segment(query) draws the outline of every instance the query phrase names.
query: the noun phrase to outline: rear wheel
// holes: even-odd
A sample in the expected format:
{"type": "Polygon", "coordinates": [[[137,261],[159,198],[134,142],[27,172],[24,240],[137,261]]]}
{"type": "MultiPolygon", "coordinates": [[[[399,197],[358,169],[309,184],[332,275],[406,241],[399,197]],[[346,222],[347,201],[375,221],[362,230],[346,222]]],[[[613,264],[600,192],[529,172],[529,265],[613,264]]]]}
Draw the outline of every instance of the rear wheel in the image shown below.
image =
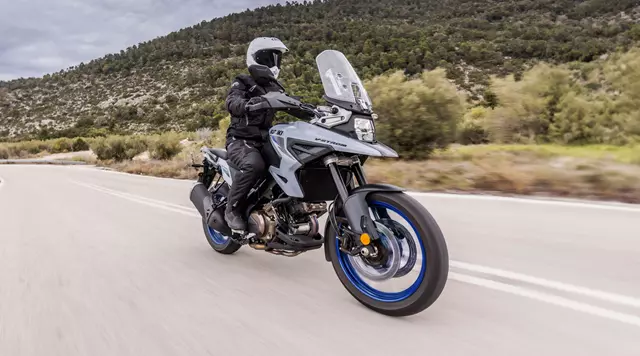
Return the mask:
{"type": "Polygon", "coordinates": [[[444,288],[448,277],[449,265],[448,251],[444,237],[436,221],[420,203],[403,193],[371,193],[367,199],[371,214],[376,223],[380,240],[372,242],[378,252],[374,258],[360,255],[352,256],[340,249],[340,240],[329,222],[324,233],[328,238],[330,256],[334,270],[344,286],[352,296],[367,307],[380,313],[392,316],[407,316],[419,313],[432,305],[440,296],[444,288]]]}
{"type": "Polygon", "coordinates": [[[202,222],[203,228],[207,241],[212,248],[216,251],[223,254],[232,254],[240,249],[241,245],[236,243],[229,237],[215,230],[209,226],[203,218],[202,222]]]}
{"type": "MultiPolygon", "coordinates": [[[[241,248],[241,245],[232,240],[231,238],[212,228],[208,225],[204,218],[202,220],[202,224],[205,236],[210,246],[216,251],[223,254],[232,254],[241,248]]],[[[226,182],[222,182],[220,187],[213,198],[217,200],[227,196],[230,188],[226,182]]]]}

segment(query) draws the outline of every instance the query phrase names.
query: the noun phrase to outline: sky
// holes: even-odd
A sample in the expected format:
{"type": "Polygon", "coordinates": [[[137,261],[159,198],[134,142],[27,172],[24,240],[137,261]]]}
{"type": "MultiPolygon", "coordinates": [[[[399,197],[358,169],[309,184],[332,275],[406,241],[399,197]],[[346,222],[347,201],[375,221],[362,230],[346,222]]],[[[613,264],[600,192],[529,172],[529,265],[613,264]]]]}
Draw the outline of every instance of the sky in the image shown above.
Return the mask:
{"type": "Polygon", "coordinates": [[[0,80],[9,80],[21,77],[37,77],[116,52],[131,46],[207,20],[233,13],[266,5],[286,2],[282,0],[16,0],[0,0],[0,80]]]}

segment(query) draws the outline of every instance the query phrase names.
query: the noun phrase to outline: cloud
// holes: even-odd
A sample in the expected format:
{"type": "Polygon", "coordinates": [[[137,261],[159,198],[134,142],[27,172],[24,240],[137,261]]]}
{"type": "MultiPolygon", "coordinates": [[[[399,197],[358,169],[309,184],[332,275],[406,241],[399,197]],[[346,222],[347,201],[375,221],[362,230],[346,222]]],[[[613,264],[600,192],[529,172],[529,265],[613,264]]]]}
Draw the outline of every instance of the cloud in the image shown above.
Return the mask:
{"type": "Polygon", "coordinates": [[[282,0],[84,0],[0,0],[0,80],[8,80],[23,77],[40,76],[101,57],[108,53],[114,53],[131,46],[201,22],[232,13],[269,4],[284,3],[282,0]]]}

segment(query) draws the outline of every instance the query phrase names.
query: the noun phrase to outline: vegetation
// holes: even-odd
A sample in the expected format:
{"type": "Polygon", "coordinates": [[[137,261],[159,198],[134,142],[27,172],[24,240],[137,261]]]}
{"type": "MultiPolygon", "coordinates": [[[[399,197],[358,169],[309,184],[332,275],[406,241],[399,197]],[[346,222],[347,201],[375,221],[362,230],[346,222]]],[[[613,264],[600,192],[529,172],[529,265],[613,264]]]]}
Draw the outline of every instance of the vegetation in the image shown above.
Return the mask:
{"type": "MultiPolygon", "coordinates": [[[[604,1],[600,0],[521,0],[508,2],[496,0],[417,1],[413,0],[315,0],[302,3],[269,6],[208,21],[68,69],[39,78],[29,78],[0,83],[0,136],[13,139],[71,137],[103,137],[109,134],[151,133],[175,129],[193,131],[205,127],[216,129],[220,120],[226,116],[222,99],[233,77],[245,69],[243,57],[248,43],[255,36],[272,35],[283,39],[292,49],[285,63],[282,80],[290,92],[316,103],[322,91],[313,58],[323,49],[331,48],[343,51],[366,80],[400,71],[407,76],[420,78],[423,72],[440,68],[472,104],[491,104],[494,96],[487,90],[492,74],[500,77],[511,74],[516,79],[539,60],[555,65],[576,61],[589,63],[608,53],[628,49],[640,39],[640,8],[635,0],[604,1]]],[[[568,97],[558,107],[573,118],[578,99],[568,97]]]]}
{"type": "Polygon", "coordinates": [[[421,190],[492,191],[519,194],[543,194],[640,202],[640,33],[640,6],[636,0],[518,0],[514,1],[484,0],[423,1],[407,0],[316,0],[299,4],[275,5],[214,19],[44,77],[0,82],[0,142],[0,158],[24,158],[91,150],[91,156],[71,157],[132,173],[191,179],[197,173],[189,167],[192,155],[198,159],[200,144],[222,147],[229,122],[223,99],[234,76],[245,70],[244,56],[248,42],[256,36],[270,35],[282,38],[291,50],[285,61],[282,80],[289,92],[318,105],[323,90],[315,67],[315,56],[329,47],[344,52],[362,77],[379,116],[376,136],[399,152],[403,161],[389,162],[374,160],[365,166],[373,182],[386,182],[421,190]]]}
{"type": "Polygon", "coordinates": [[[464,105],[454,86],[447,81],[443,70],[437,70],[430,72],[425,72],[420,78],[409,80],[399,71],[389,76],[378,77],[369,83],[367,90],[375,103],[380,118],[377,124],[378,139],[396,149],[403,158],[414,159],[428,157],[436,148],[446,148],[455,138],[456,128],[464,110],[464,105]]]}

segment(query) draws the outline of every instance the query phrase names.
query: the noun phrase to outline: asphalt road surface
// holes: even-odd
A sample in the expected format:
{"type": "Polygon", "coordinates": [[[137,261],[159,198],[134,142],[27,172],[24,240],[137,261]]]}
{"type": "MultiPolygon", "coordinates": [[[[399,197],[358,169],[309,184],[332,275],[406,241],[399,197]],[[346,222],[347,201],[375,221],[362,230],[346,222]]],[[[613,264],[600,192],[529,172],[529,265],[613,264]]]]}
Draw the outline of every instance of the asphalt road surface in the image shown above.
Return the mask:
{"type": "Polygon", "coordinates": [[[242,248],[235,256],[220,256],[207,245],[198,216],[187,199],[192,182],[125,175],[86,167],[33,166],[0,166],[0,355],[14,356],[131,355],[454,355],[640,355],[640,207],[633,206],[432,195],[416,196],[434,215],[445,233],[452,261],[450,279],[440,299],[430,309],[416,316],[400,319],[383,316],[364,308],[344,289],[319,250],[293,259],[242,248]]]}

